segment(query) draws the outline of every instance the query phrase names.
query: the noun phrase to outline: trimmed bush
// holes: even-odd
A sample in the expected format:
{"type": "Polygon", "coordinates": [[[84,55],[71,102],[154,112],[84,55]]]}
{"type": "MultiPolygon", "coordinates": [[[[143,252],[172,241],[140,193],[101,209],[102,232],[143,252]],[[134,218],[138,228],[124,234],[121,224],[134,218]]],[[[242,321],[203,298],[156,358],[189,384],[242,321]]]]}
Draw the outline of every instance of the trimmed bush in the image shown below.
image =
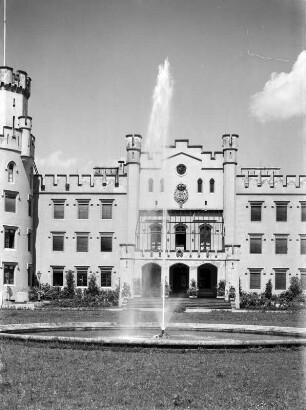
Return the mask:
{"type": "Polygon", "coordinates": [[[269,280],[266,284],[264,295],[265,295],[265,298],[270,300],[272,297],[272,282],[270,278],[269,280]]]}

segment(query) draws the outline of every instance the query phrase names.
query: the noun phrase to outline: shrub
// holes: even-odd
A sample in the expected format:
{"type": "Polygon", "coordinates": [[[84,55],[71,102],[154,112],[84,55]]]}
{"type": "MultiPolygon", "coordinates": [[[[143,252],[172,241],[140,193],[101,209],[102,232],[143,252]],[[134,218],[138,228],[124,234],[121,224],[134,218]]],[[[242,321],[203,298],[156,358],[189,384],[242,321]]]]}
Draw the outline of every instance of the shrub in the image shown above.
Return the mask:
{"type": "Polygon", "coordinates": [[[220,280],[217,286],[217,295],[220,296],[224,296],[225,294],[225,289],[226,281],[224,280],[220,280]]]}
{"type": "Polygon", "coordinates": [[[125,297],[129,298],[131,296],[130,285],[125,282],[124,281],[123,286],[121,292],[122,297],[125,297]]]}
{"type": "Polygon", "coordinates": [[[72,270],[68,270],[68,271],[66,274],[66,285],[63,290],[63,294],[65,294],[65,296],[63,297],[72,298],[75,296],[75,287],[76,289],[75,282],[74,273],[72,270]]]}
{"type": "Polygon", "coordinates": [[[293,299],[302,294],[303,292],[302,284],[300,279],[296,277],[292,277],[290,280],[290,285],[288,291],[293,299]]]}
{"type": "Polygon", "coordinates": [[[235,296],[236,292],[235,287],[231,286],[229,290],[229,297],[231,298],[235,298],[235,296]]]}
{"type": "Polygon", "coordinates": [[[178,313],[184,313],[186,311],[186,307],[183,305],[177,305],[173,311],[173,312],[178,313]]]}
{"type": "Polygon", "coordinates": [[[99,295],[99,289],[97,285],[96,278],[95,274],[91,275],[89,282],[88,287],[85,291],[86,295],[96,296],[99,295]]]}
{"type": "Polygon", "coordinates": [[[269,280],[266,284],[265,290],[264,294],[265,298],[271,300],[272,296],[272,282],[270,278],[269,280]]]}
{"type": "Polygon", "coordinates": [[[198,294],[199,289],[198,289],[196,280],[195,279],[191,279],[189,287],[187,290],[187,294],[190,296],[197,296],[198,294]]]}
{"type": "Polygon", "coordinates": [[[40,292],[40,299],[43,300],[50,299],[49,295],[51,288],[50,284],[46,283],[41,283],[40,289],[39,286],[33,286],[29,292],[29,300],[32,301],[37,301],[38,299],[38,292],[40,292]]]}

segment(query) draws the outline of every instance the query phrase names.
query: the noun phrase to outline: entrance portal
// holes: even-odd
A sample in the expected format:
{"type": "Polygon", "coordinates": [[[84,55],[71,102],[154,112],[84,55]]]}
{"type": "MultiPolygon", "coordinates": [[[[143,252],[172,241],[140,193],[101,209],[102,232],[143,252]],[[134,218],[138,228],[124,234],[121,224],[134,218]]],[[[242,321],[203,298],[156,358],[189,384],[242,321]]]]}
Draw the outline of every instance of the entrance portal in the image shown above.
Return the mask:
{"type": "Polygon", "coordinates": [[[153,263],[148,263],[142,267],[142,296],[151,297],[160,297],[161,272],[161,266],[157,264],[153,263]]]}
{"type": "Polygon", "coordinates": [[[216,290],[217,282],[217,267],[211,264],[204,264],[198,267],[198,280],[199,296],[202,297],[216,297],[217,293],[217,288],[216,290]]]}
{"type": "Polygon", "coordinates": [[[189,286],[189,268],[187,265],[180,263],[176,264],[175,264],[170,267],[170,285],[172,289],[172,293],[176,296],[187,297],[187,293],[186,292],[189,286]]]}

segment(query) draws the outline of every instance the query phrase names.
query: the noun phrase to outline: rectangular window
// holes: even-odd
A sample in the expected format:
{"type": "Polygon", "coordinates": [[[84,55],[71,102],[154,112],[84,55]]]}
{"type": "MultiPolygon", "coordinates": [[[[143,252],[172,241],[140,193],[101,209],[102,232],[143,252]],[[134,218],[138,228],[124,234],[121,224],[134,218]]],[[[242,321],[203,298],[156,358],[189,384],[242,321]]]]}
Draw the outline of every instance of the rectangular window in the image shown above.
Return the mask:
{"type": "Polygon", "coordinates": [[[305,268],[301,268],[300,271],[300,275],[301,283],[303,291],[306,291],[306,270],[305,268]]]}
{"type": "Polygon", "coordinates": [[[112,203],[103,203],[101,204],[102,208],[102,219],[112,219],[112,203]]]}
{"type": "Polygon", "coordinates": [[[261,221],[262,219],[262,203],[251,203],[251,221],[261,221]]]}
{"type": "Polygon", "coordinates": [[[64,268],[62,267],[53,267],[53,286],[58,286],[62,287],[63,286],[64,268]]]}
{"type": "Polygon", "coordinates": [[[4,248],[13,249],[15,248],[15,237],[16,229],[14,228],[5,228],[4,235],[4,248]]]}
{"type": "Polygon", "coordinates": [[[287,254],[287,253],[288,245],[287,247],[288,241],[288,237],[286,236],[275,236],[275,253],[278,254],[287,254]]]}
{"type": "Polygon", "coordinates": [[[31,217],[32,215],[32,201],[31,197],[28,201],[28,216],[31,217]]]}
{"type": "Polygon", "coordinates": [[[15,213],[16,211],[16,201],[17,193],[7,192],[5,192],[5,212],[10,212],[15,213]]]}
{"type": "Polygon", "coordinates": [[[111,281],[112,271],[112,267],[102,267],[100,268],[101,272],[101,287],[111,287],[111,281]]]}
{"type": "Polygon", "coordinates": [[[287,202],[285,203],[276,203],[276,221],[280,221],[284,222],[287,221],[287,202]]]}
{"type": "Polygon", "coordinates": [[[88,219],[89,217],[89,201],[78,201],[78,219],[88,219]]]}
{"type": "Polygon", "coordinates": [[[287,269],[274,269],[275,271],[275,290],[285,290],[286,288],[286,277],[287,269]]]}
{"type": "Polygon", "coordinates": [[[306,201],[305,203],[301,203],[301,220],[302,222],[306,222],[306,201]]]}
{"type": "Polygon", "coordinates": [[[76,236],[77,242],[77,246],[76,248],[77,252],[88,252],[88,234],[77,234],[77,238],[76,236]]]}
{"type": "Polygon", "coordinates": [[[31,287],[32,287],[33,283],[32,284],[33,274],[33,270],[32,265],[29,265],[27,269],[28,279],[28,286],[31,287]]]}
{"type": "Polygon", "coordinates": [[[28,243],[28,251],[31,252],[32,248],[32,233],[30,230],[27,235],[28,243]]]}
{"type": "Polygon", "coordinates": [[[249,269],[250,273],[250,289],[261,289],[261,269],[249,269]]]}
{"type": "Polygon", "coordinates": [[[54,201],[53,206],[53,215],[54,219],[64,219],[64,210],[65,202],[63,201],[54,201]]]}
{"type": "Polygon", "coordinates": [[[305,255],[306,253],[306,235],[304,235],[302,236],[301,234],[300,239],[300,254],[305,255]]]}
{"type": "Polygon", "coordinates": [[[106,233],[105,234],[101,234],[101,252],[112,252],[112,234],[106,233]]]}
{"type": "Polygon", "coordinates": [[[262,236],[250,236],[250,253],[253,254],[261,254],[262,252],[262,236]]]}
{"type": "Polygon", "coordinates": [[[53,233],[52,238],[52,250],[55,251],[64,251],[64,233],[53,233]]]}
{"type": "Polygon", "coordinates": [[[14,285],[14,278],[15,264],[9,264],[5,263],[3,264],[4,278],[4,284],[9,285],[14,285]]]}
{"type": "Polygon", "coordinates": [[[81,268],[77,268],[77,286],[87,286],[87,282],[88,268],[84,268],[80,267],[81,268]]]}

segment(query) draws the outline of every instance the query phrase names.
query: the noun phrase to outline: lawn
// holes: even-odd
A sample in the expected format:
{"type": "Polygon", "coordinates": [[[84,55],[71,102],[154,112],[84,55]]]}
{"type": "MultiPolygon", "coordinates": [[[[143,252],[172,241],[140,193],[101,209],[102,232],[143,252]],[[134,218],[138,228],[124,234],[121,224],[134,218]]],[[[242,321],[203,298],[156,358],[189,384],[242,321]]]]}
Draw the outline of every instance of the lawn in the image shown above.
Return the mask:
{"type": "MultiPolygon", "coordinates": [[[[74,346],[1,340],[1,358],[4,369],[0,374],[10,385],[2,388],[1,409],[171,409],[177,408],[188,409],[277,409],[300,410],[306,408],[305,381],[303,374],[303,359],[305,359],[305,349],[280,349],[220,350],[168,350],[129,348],[102,348],[98,346],[74,346]]],[[[174,314],[171,321],[191,322],[224,323],[296,326],[301,326],[303,316],[299,313],[269,313],[255,312],[247,313],[214,312],[210,313],[174,314]]],[[[0,323],[55,322],[82,321],[111,321],[127,323],[128,319],[126,312],[110,311],[7,311],[1,310],[0,315],[0,323]]],[[[135,321],[156,321],[155,313],[150,312],[140,312],[135,321]]]]}
{"type": "MultiPolygon", "coordinates": [[[[157,312],[135,312],[133,316],[130,312],[104,309],[98,310],[55,310],[43,309],[34,311],[26,310],[0,310],[0,324],[23,323],[64,322],[111,322],[128,323],[133,318],[135,322],[157,322],[161,314],[157,312]]],[[[214,311],[216,312],[198,313],[173,313],[170,318],[171,322],[193,322],[235,324],[243,324],[256,325],[306,327],[305,313],[303,311],[283,312],[276,312],[252,311],[247,313],[227,311],[214,311]]]]}

